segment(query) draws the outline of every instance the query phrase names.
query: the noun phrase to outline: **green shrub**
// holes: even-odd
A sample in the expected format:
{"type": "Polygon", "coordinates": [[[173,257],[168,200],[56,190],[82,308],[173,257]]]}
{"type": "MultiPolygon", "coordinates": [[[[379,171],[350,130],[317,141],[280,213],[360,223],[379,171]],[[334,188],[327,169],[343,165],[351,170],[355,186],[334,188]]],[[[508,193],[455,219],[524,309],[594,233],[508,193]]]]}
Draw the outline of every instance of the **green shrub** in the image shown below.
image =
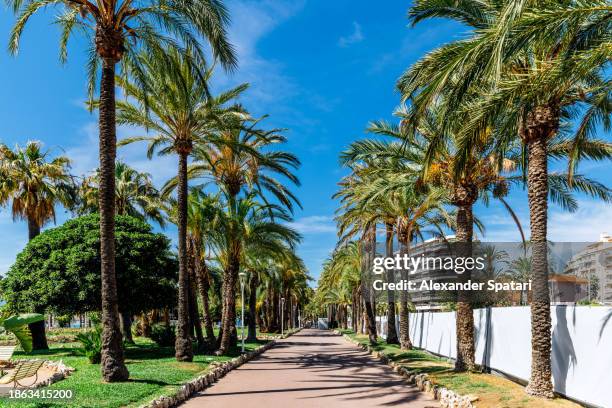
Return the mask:
{"type": "Polygon", "coordinates": [[[173,326],[168,327],[164,324],[156,324],[152,326],[150,338],[158,344],[159,346],[164,347],[174,346],[175,342],[175,331],[173,326]]]}
{"type": "Polygon", "coordinates": [[[99,364],[101,361],[102,335],[102,330],[100,326],[95,326],[94,329],[87,331],[83,333],[79,333],[76,338],[83,346],[76,350],[78,354],[83,355],[87,357],[91,364],[99,364]]]}

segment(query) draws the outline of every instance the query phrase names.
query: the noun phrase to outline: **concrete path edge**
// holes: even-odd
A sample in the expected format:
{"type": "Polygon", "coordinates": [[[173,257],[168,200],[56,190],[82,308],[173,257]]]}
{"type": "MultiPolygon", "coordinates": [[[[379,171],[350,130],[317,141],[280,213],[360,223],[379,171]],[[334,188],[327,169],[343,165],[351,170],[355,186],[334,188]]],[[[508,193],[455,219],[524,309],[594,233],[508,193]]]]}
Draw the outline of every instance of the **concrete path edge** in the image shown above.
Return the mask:
{"type": "MultiPolygon", "coordinates": [[[[140,408],[167,408],[176,407],[190,398],[193,394],[204,390],[224,376],[230,371],[253,359],[276,345],[276,338],[256,349],[234,358],[224,363],[220,363],[208,371],[185,383],[172,395],[158,397],[145,405],[141,405],[140,408]]],[[[299,329],[279,338],[286,338],[301,331],[301,327],[299,329]]]]}
{"type": "Polygon", "coordinates": [[[365,345],[356,341],[350,337],[337,330],[333,330],[334,333],[340,335],[347,341],[368,352],[383,363],[389,366],[397,373],[403,376],[409,384],[415,385],[421,391],[427,393],[436,400],[438,400],[442,408],[474,408],[472,403],[475,399],[474,396],[468,395],[462,396],[455,392],[444,387],[439,386],[430,381],[427,374],[411,370],[389,359],[384,353],[373,350],[369,345],[365,345]]]}

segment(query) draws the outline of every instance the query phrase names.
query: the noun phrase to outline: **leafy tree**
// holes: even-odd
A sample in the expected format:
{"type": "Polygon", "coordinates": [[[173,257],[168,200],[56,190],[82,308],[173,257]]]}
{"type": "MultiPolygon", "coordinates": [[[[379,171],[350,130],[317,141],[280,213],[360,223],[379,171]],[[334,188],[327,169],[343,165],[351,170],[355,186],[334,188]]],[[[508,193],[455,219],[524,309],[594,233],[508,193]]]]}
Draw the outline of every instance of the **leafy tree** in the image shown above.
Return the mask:
{"type": "MultiPolygon", "coordinates": [[[[58,227],[46,230],[30,242],[18,256],[15,263],[1,282],[2,297],[10,311],[26,310],[51,312],[59,315],[101,310],[100,245],[99,214],[93,214],[71,220],[58,227]]],[[[176,296],[176,261],[169,248],[170,242],[164,235],[153,233],[149,225],[135,218],[127,216],[116,216],[117,271],[119,310],[134,314],[152,309],[172,306],[176,296]]]]}
{"type": "MultiPolygon", "coordinates": [[[[114,216],[116,137],[115,106],[115,72],[117,63],[133,66],[136,73],[142,73],[136,54],[143,49],[148,53],[163,54],[165,48],[191,48],[193,65],[203,65],[205,59],[202,44],[209,43],[214,56],[228,69],[236,67],[236,59],[233,48],[227,38],[226,27],[229,23],[228,12],[220,0],[148,0],[137,2],[126,0],[5,0],[17,15],[17,20],[10,35],[9,48],[13,54],[17,53],[22,33],[29,19],[38,11],[54,6],[61,10],[55,19],[62,31],[60,42],[60,60],[65,61],[67,57],[67,44],[74,31],[84,33],[90,41],[89,59],[87,68],[90,99],[92,99],[99,71],[101,67],[99,98],[100,193],[102,277],[103,284],[102,313],[103,338],[102,345],[102,376],[107,381],[124,381],[130,376],[124,361],[121,334],[116,310],[117,294],[114,260],[115,256],[114,239],[114,216]]],[[[145,84],[145,80],[138,74],[140,84],[145,84]]]]}

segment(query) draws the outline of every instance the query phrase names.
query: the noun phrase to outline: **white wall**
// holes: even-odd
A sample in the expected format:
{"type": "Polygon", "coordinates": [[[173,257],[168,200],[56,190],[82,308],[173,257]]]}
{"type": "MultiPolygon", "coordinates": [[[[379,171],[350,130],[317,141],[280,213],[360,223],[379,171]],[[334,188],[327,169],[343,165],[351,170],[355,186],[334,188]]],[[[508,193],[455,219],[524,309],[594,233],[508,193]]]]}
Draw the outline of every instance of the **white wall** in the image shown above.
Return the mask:
{"type": "MultiPolygon", "coordinates": [[[[612,368],[612,307],[566,306],[552,306],[552,363],[555,391],[580,401],[603,407],[612,407],[611,379],[610,372],[612,368]]],[[[531,350],[530,311],[529,307],[505,307],[474,310],[476,361],[491,368],[527,381],[530,375],[531,350]]],[[[414,345],[440,355],[454,358],[456,354],[455,319],[455,312],[426,312],[410,314],[410,334],[414,345]]]]}

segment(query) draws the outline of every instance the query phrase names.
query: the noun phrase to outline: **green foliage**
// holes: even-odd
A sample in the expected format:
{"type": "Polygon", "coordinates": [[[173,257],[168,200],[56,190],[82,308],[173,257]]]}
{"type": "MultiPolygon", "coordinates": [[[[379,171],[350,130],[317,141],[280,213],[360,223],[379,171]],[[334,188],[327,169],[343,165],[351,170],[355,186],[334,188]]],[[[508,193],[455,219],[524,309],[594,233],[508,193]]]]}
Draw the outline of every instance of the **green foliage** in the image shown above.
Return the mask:
{"type": "MultiPolygon", "coordinates": [[[[101,297],[99,216],[94,214],[68,221],[62,226],[48,230],[29,242],[0,284],[3,298],[10,310],[48,311],[58,315],[100,310],[101,297]]],[[[161,308],[174,304],[177,272],[176,262],[169,249],[170,241],[164,235],[152,233],[150,225],[129,216],[116,216],[116,265],[119,308],[134,314],[154,308],[161,308]]]]}
{"type": "MultiPolygon", "coordinates": [[[[75,396],[71,399],[57,400],[41,400],[22,398],[14,398],[10,399],[8,395],[0,397],[0,407],[39,408],[80,408],[87,407],[114,408],[142,406],[163,395],[167,396],[179,391],[184,383],[205,373],[211,368],[210,364],[214,362],[225,362],[241,354],[239,348],[233,348],[228,356],[215,356],[196,354],[192,363],[184,364],[177,364],[173,350],[166,347],[162,348],[143,338],[135,338],[136,345],[128,347],[125,351],[126,362],[129,367],[132,381],[107,383],[100,380],[100,365],[90,364],[85,356],[76,355],[70,345],[59,347],[52,345],[50,350],[36,351],[36,358],[55,361],[62,361],[67,365],[76,369],[69,377],[48,387],[49,390],[72,389],[75,396]]],[[[246,343],[246,350],[250,351],[261,345],[260,343],[246,343]]],[[[17,351],[14,358],[28,358],[24,353],[17,351]]]]}
{"type": "Polygon", "coordinates": [[[75,338],[80,342],[82,346],[76,350],[77,354],[86,356],[91,364],[99,364],[101,361],[102,337],[102,330],[100,326],[95,326],[93,330],[89,330],[83,333],[79,333],[75,338]]]}
{"type": "Polygon", "coordinates": [[[154,341],[161,347],[167,347],[174,346],[175,342],[175,330],[173,326],[167,326],[164,324],[155,324],[152,328],[150,338],[154,341]]]}

